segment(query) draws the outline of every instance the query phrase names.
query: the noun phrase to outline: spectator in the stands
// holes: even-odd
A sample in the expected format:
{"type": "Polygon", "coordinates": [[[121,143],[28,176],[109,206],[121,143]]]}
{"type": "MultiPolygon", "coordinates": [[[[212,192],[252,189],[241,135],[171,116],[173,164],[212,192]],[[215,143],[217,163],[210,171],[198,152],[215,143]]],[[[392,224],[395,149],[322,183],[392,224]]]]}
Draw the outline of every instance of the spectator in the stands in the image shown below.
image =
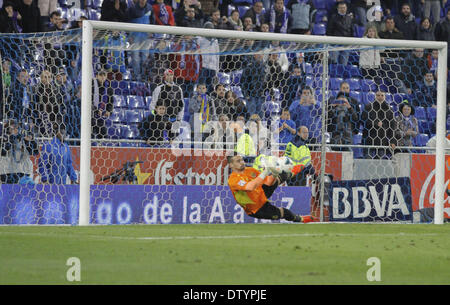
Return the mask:
{"type": "Polygon", "coordinates": [[[221,18],[221,14],[219,9],[215,9],[217,10],[213,10],[209,19],[210,22],[214,25],[214,29],[219,29],[234,30],[234,28],[229,22],[227,17],[226,16],[222,16],[221,18]]]}
{"type": "Polygon", "coordinates": [[[417,40],[434,41],[435,41],[434,28],[434,27],[430,21],[430,19],[425,17],[421,21],[420,25],[417,31],[417,40]]]}
{"type": "Polygon", "coordinates": [[[365,27],[368,21],[367,18],[367,9],[371,7],[373,5],[368,6],[368,2],[365,0],[357,0],[355,1],[351,1],[351,9],[354,13],[355,15],[356,21],[360,26],[364,26],[365,27]]]}
{"type": "Polygon", "coordinates": [[[18,72],[16,79],[12,83],[10,95],[7,99],[7,102],[5,112],[9,118],[14,119],[18,122],[22,122],[26,118],[32,116],[32,112],[34,108],[33,98],[34,94],[33,90],[29,82],[30,76],[26,69],[23,69],[18,72]]]}
{"type": "MultiPolygon", "coordinates": [[[[152,5],[146,0],[138,0],[134,6],[130,7],[128,13],[129,13],[130,23],[141,24],[153,24],[152,5]]],[[[143,81],[145,77],[144,74],[144,63],[146,62],[149,52],[144,50],[136,50],[132,51],[129,51],[129,55],[131,55],[133,72],[133,78],[138,81],[143,81]]],[[[138,45],[144,42],[148,39],[148,34],[140,32],[131,32],[129,34],[128,41],[129,43],[138,45]]]]}
{"type": "Polygon", "coordinates": [[[164,40],[159,40],[155,47],[156,52],[151,52],[149,55],[145,64],[145,74],[149,77],[145,80],[150,83],[151,92],[154,92],[155,88],[164,82],[164,72],[170,68],[171,63],[169,59],[169,54],[165,52],[169,50],[168,43],[164,40]]]}
{"type": "Polygon", "coordinates": [[[22,17],[15,7],[14,3],[10,1],[5,1],[0,11],[0,33],[22,33],[22,17]]]}
{"type": "Polygon", "coordinates": [[[411,94],[416,87],[417,86],[416,82],[424,75],[430,70],[427,65],[427,61],[424,55],[424,49],[417,48],[419,49],[415,49],[406,56],[404,62],[402,66],[402,72],[404,72],[399,75],[404,84],[407,89],[408,94],[411,94]]]}
{"type": "Polygon", "coordinates": [[[284,71],[281,66],[279,60],[280,55],[277,53],[268,54],[268,58],[266,62],[265,85],[265,89],[267,93],[271,89],[282,89],[286,84],[287,80],[289,77],[289,73],[284,71]]]}
{"type": "Polygon", "coordinates": [[[36,0],[22,0],[18,7],[18,11],[22,17],[22,33],[34,33],[42,31],[42,27],[40,11],[36,3],[36,0]]]}
{"type": "MultiPolygon", "coordinates": [[[[419,134],[418,121],[416,117],[414,116],[415,112],[415,108],[407,101],[409,100],[404,100],[399,107],[398,116],[395,118],[397,127],[395,131],[395,135],[397,139],[397,146],[413,146],[413,139],[419,134]]],[[[408,149],[397,149],[396,152],[402,152],[406,153],[411,151],[408,149]]]]}
{"type": "MultiPolygon", "coordinates": [[[[317,119],[320,119],[321,110],[320,106],[317,102],[312,88],[306,85],[302,90],[301,94],[300,99],[293,102],[290,107],[289,110],[291,114],[291,119],[295,122],[296,126],[304,126],[308,127],[310,133],[315,134],[319,131],[318,129],[320,124],[318,123],[317,119]]],[[[314,136],[313,141],[317,140],[314,136]]]]}
{"type": "Polygon", "coordinates": [[[102,21],[123,22],[127,21],[128,17],[128,10],[127,1],[125,0],[105,0],[102,2],[101,11],[101,16],[100,20],[102,21]]]}
{"type": "Polygon", "coordinates": [[[58,1],[56,0],[37,0],[37,5],[40,10],[41,25],[44,26],[44,30],[45,30],[45,26],[50,22],[50,17],[51,13],[57,10],[58,6],[58,1]]]}
{"type": "Polygon", "coordinates": [[[195,85],[199,77],[202,68],[201,55],[194,53],[199,49],[199,45],[194,37],[185,35],[179,38],[174,44],[173,49],[176,53],[172,57],[169,54],[169,58],[173,58],[172,63],[172,67],[177,84],[181,87],[185,98],[189,98],[192,94],[195,85]],[[192,52],[190,53],[181,53],[182,51],[192,52]]]}
{"type": "Polygon", "coordinates": [[[256,32],[261,30],[261,25],[264,23],[268,23],[266,16],[263,11],[263,5],[262,1],[255,1],[253,5],[250,9],[246,11],[242,18],[243,20],[247,17],[249,17],[252,19],[252,23],[255,27],[256,32]]]}
{"type": "Polygon", "coordinates": [[[283,110],[285,108],[289,108],[292,103],[297,97],[297,96],[302,89],[305,85],[305,75],[302,70],[300,66],[296,65],[290,70],[292,70],[291,74],[287,82],[287,86],[284,87],[285,91],[284,93],[285,95],[284,102],[282,106],[283,110]]]}
{"type": "Polygon", "coordinates": [[[290,33],[295,34],[310,34],[312,27],[314,23],[314,18],[316,11],[314,4],[312,0],[301,0],[303,1],[295,0],[290,0],[286,7],[290,10],[292,18],[292,23],[290,29],[290,33]]]}
{"type": "MultiPolygon", "coordinates": [[[[329,101],[327,110],[328,112],[327,130],[331,135],[330,140],[330,144],[343,145],[352,145],[353,133],[354,128],[352,122],[357,120],[357,114],[353,108],[350,104],[348,99],[343,92],[339,92],[336,97],[329,101]]],[[[332,150],[339,151],[350,151],[350,149],[346,147],[332,147],[332,150]]]]}
{"type": "Polygon", "coordinates": [[[164,141],[169,141],[173,139],[175,135],[172,132],[172,122],[167,114],[167,110],[166,103],[160,99],[155,105],[155,112],[149,115],[138,125],[139,131],[141,138],[145,141],[147,145],[152,146],[161,146],[164,141]]]}
{"type": "Polygon", "coordinates": [[[164,0],[156,0],[153,5],[153,11],[156,25],[160,25],[175,26],[175,20],[171,6],[164,3],[164,0]]]}
{"type": "Polygon", "coordinates": [[[236,93],[231,90],[230,90],[225,93],[225,98],[227,102],[224,108],[226,108],[220,112],[222,113],[220,114],[225,114],[233,120],[236,120],[237,117],[240,116],[248,117],[247,110],[245,105],[243,101],[238,97],[236,93]]]}
{"type": "MultiPolygon", "coordinates": [[[[361,70],[362,76],[365,78],[375,78],[378,74],[378,69],[380,68],[381,62],[380,49],[376,48],[368,48],[360,51],[359,62],[359,66],[361,70]]],[[[375,39],[379,38],[376,27],[374,26],[366,28],[363,38],[375,39]]]]}
{"type": "Polygon", "coordinates": [[[403,32],[403,38],[409,40],[415,40],[417,36],[417,31],[418,27],[415,21],[415,17],[412,13],[410,4],[406,3],[404,3],[401,8],[401,12],[397,15],[394,18],[395,24],[399,31],[403,32]]]}
{"type": "Polygon", "coordinates": [[[365,106],[361,116],[361,121],[364,122],[363,134],[362,136],[364,145],[383,146],[391,146],[388,148],[376,148],[364,149],[366,157],[379,159],[389,157],[391,149],[395,149],[396,145],[395,133],[396,127],[396,123],[393,111],[390,107],[385,98],[385,92],[378,90],[376,93],[375,100],[365,106]]]}
{"type": "Polygon", "coordinates": [[[40,131],[43,136],[51,136],[52,130],[52,126],[54,123],[61,124],[63,123],[63,118],[65,111],[65,106],[62,95],[60,93],[54,82],[54,75],[50,72],[52,71],[44,69],[40,75],[40,80],[35,90],[35,105],[37,110],[38,124],[40,131]]]}
{"type": "Polygon", "coordinates": [[[217,119],[216,113],[215,104],[212,99],[208,93],[206,84],[202,82],[199,82],[194,93],[189,101],[189,107],[191,131],[195,131],[195,126],[197,119],[201,124],[202,129],[209,121],[213,121],[217,119]]]}
{"type": "Polygon", "coordinates": [[[63,99],[64,104],[67,105],[71,102],[75,95],[74,87],[72,83],[68,78],[67,73],[65,68],[61,67],[60,67],[56,75],[55,80],[55,85],[63,99]]]}
{"type": "Polygon", "coordinates": [[[268,12],[266,12],[267,17],[266,17],[269,23],[270,32],[277,33],[289,33],[291,24],[291,16],[288,9],[284,6],[284,0],[275,0],[274,4],[268,12]]]}
{"type": "Polygon", "coordinates": [[[206,16],[210,16],[211,12],[219,7],[220,0],[192,0],[192,1],[194,4],[199,3],[205,17],[206,16]]]}
{"type": "Polygon", "coordinates": [[[435,33],[435,37],[437,41],[446,41],[447,43],[447,68],[450,69],[450,7],[447,7],[446,17],[442,19],[439,23],[436,24],[435,33]]]}
{"type": "Polygon", "coordinates": [[[80,29],[82,28],[82,24],[84,20],[88,20],[88,18],[87,17],[82,15],[83,16],[80,16],[78,20],[74,22],[71,28],[72,29],[80,29]]]}
{"type": "Polygon", "coordinates": [[[240,15],[239,10],[236,9],[231,12],[229,17],[228,19],[231,24],[232,24],[235,29],[239,28],[238,27],[243,29],[243,24],[241,18],[240,20],[240,15]]]}
{"type": "Polygon", "coordinates": [[[338,94],[340,94],[344,97],[346,98],[352,109],[348,110],[351,116],[351,120],[352,130],[353,134],[357,134],[359,132],[360,122],[359,120],[360,116],[360,111],[359,104],[358,100],[353,97],[350,95],[351,89],[349,84],[347,81],[343,81],[340,85],[338,94]]]}
{"type": "MultiPolygon", "coordinates": [[[[208,92],[212,92],[214,89],[214,81],[219,71],[220,63],[220,58],[218,54],[220,52],[218,39],[211,37],[205,37],[201,36],[197,40],[200,48],[205,54],[201,55],[202,60],[202,64],[200,73],[199,78],[199,83],[203,83],[206,84],[208,92]]],[[[206,22],[203,27],[206,28],[213,29],[214,25],[210,22],[206,22]]]]}
{"type": "Polygon", "coordinates": [[[177,26],[194,27],[199,28],[203,27],[204,19],[204,14],[201,8],[201,4],[192,0],[186,0],[175,10],[174,15],[175,21],[177,26]]]}
{"type": "MultiPolygon", "coordinates": [[[[330,19],[327,24],[326,33],[327,36],[331,36],[354,37],[354,21],[353,16],[348,13],[348,4],[344,2],[339,2],[337,8],[337,14],[332,15],[330,19]]],[[[330,59],[331,63],[338,64],[347,65],[349,57],[349,51],[334,51],[330,53],[330,59]]]]}
{"type": "Polygon", "coordinates": [[[211,94],[212,103],[214,103],[217,118],[219,115],[224,114],[228,115],[228,114],[226,110],[227,101],[225,95],[226,91],[224,85],[219,83],[215,86],[215,90],[211,94]]]}
{"type": "Polygon", "coordinates": [[[441,1],[443,6],[448,0],[442,0],[444,1],[438,0],[422,0],[423,6],[423,16],[426,18],[430,18],[430,23],[432,17],[432,25],[433,25],[437,24],[440,20],[441,6],[441,1]]]}
{"type": "Polygon", "coordinates": [[[427,107],[432,107],[436,108],[437,94],[437,85],[432,72],[428,72],[423,76],[422,80],[416,82],[417,88],[414,93],[414,100],[415,98],[414,104],[418,106],[427,107]]]}
{"type": "Polygon", "coordinates": [[[255,54],[250,56],[246,62],[246,65],[244,66],[241,78],[241,86],[243,94],[247,102],[247,108],[250,115],[256,113],[262,116],[262,105],[264,101],[264,91],[265,65],[262,54],[255,54]]]}
{"type": "Polygon", "coordinates": [[[290,142],[294,137],[296,133],[296,126],[295,121],[291,120],[291,116],[288,108],[284,108],[281,113],[280,119],[273,132],[278,135],[278,140],[280,144],[282,143],[286,144],[290,142]]]}
{"type": "Polygon", "coordinates": [[[438,64],[438,58],[439,54],[438,50],[432,50],[430,54],[427,55],[427,62],[429,70],[434,74],[438,73],[437,72],[438,64]]]}
{"type": "Polygon", "coordinates": [[[379,33],[379,37],[383,39],[404,39],[403,33],[396,27],[396,23],[393,17],[389,16],[385,19],[385,30],[380,32],[379,33]]]}
{"type": "Polygon", "coordinates": [[[107,130],[106,121],[110,116],[114,108],[114,104],[113,99],[114,92],[107,80],[107,71],[102,70],[97,73],[96,77],[93,81],[92,90],[93,112],[91,120],[93,137],[96,138],[105,138],[107,135],[107,130]]]}
{"type": "Polygon", "coordinates": [[[153,111],[158,101],[162,101],[166,108],[167,114],[169,118],[172,122],[177,120],[182,122],[184,114],[184,107],[183,90],[174,81],[174,71],[168,68],[164,73],[164,82],[155,88],[152,95],[152,100],[150,106],[150,110],[153,111]]]}
{"type": "Polygon", "coordinates": [[[254,23],[253,22],[251,17],[244,17],[243,20],[243,30],[246,31],[252,31],[256,30],[256,27],[254,23]]]}

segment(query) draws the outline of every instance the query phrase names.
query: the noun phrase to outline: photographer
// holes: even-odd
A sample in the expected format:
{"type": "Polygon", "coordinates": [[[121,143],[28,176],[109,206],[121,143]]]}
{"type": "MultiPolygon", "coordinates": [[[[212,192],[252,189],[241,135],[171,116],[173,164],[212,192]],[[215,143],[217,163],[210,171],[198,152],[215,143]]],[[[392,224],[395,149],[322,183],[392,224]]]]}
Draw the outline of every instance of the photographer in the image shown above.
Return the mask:
{"type": "MultiPolygon", "coordinates": [[[[331,134],[331,144],[336,144],[351,145],[353,136],[354,123],[357,119],[357,114],[353,108],[350,104],[347,97],[344,93],[340,92],[335,99],[329,102],[328,109],[328,130],[331,134]]],[[[338,151],[348,151],[350,148],[334,147],[331,149],[338,151]]]]}
{"type": "Polygon", "coordinates": [[[1,141],[0,174],[0,182],[8,184],[16,184],[32,176],[33,170],[33,165],[30,159],[30,155],[37,155],[39,152],[37,143],[34,138],[33,134],[30,130],[34,127],[30,124],[29,128],[25,129],[20,128],[19,124],[15,120],[11,120],[5,124],[3,137],[1,141]]]}

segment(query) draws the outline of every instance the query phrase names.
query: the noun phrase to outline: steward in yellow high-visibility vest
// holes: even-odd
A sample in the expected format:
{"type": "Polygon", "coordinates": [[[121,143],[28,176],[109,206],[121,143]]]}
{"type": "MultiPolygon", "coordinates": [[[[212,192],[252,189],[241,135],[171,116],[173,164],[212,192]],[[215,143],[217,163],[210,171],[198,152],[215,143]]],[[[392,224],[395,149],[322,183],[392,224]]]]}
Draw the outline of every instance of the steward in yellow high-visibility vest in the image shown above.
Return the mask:
{"type": "Polygon", "coordinates": [[[295,165],[303,165],[304,168],[300,174],[296,175],[290,180],[288,182],[288,186],[302,186],[306,185],[306,175],[308,174],[312,175],[316,173],[311,163],[311,154],[310,150],[307,145],[307,141],[309,136],[309,131],[306,126],[302,126],[298,128],[297,133],[293,139],[288,143],[286,147],[284,156],[288,157],[292,160],[295,165]]]}

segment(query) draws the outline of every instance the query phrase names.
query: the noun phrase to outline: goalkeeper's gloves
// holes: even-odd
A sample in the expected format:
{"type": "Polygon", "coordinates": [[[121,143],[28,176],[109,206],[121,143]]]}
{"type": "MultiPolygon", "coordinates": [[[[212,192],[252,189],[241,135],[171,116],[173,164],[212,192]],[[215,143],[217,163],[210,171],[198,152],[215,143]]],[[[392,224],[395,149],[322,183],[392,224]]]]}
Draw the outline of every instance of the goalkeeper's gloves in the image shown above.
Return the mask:
{"type": "Polygon", "coordinates": [[[262,179],[263,180],[269,175],[272,173],[268,170],[270,169],[268,169],[267,168],[263,170],[258,177],[262,179]]]}
{"type": "Polygon", "coordinates": [[[298,174],[303,170],[305,166],[301,164],[299,165],[297,165],[293,167],[291,171],[293,175],[297,175],[298,174]]]}

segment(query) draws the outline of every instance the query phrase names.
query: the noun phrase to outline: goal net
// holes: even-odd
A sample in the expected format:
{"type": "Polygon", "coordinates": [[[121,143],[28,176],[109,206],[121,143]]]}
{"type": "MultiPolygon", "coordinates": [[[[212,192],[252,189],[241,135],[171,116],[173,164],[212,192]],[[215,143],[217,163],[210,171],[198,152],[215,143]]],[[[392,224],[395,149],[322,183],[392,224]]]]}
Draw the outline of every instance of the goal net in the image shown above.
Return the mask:
{"type": "Polygon", "coordinates": [[[285,155],[305,167],[301,173],[278,187],[270,199],[274,205],[286,207],[298,214],[316,216],[322,221],[360,221],[442,222],[442,217],[450,217],[448,197],[445,193],[450,175],[443,167],[450,162],[440,142],[447,135],[445,97],[446,74],[443,44],[426,42],[411,43],[373,39],[335,39],[326,37],[151,26],[85,21],[83,34],[78,30],[42,34],[1,36],[2,78],[2,184],[0,188],[0,224],[40,223],[53,224],[204,223],[264,222],[247,216],[236,203],[227,185],[230,169],[225,158],[236,153],[243,155],[247,165],[259,169],[261,158],[285,155]]]}

